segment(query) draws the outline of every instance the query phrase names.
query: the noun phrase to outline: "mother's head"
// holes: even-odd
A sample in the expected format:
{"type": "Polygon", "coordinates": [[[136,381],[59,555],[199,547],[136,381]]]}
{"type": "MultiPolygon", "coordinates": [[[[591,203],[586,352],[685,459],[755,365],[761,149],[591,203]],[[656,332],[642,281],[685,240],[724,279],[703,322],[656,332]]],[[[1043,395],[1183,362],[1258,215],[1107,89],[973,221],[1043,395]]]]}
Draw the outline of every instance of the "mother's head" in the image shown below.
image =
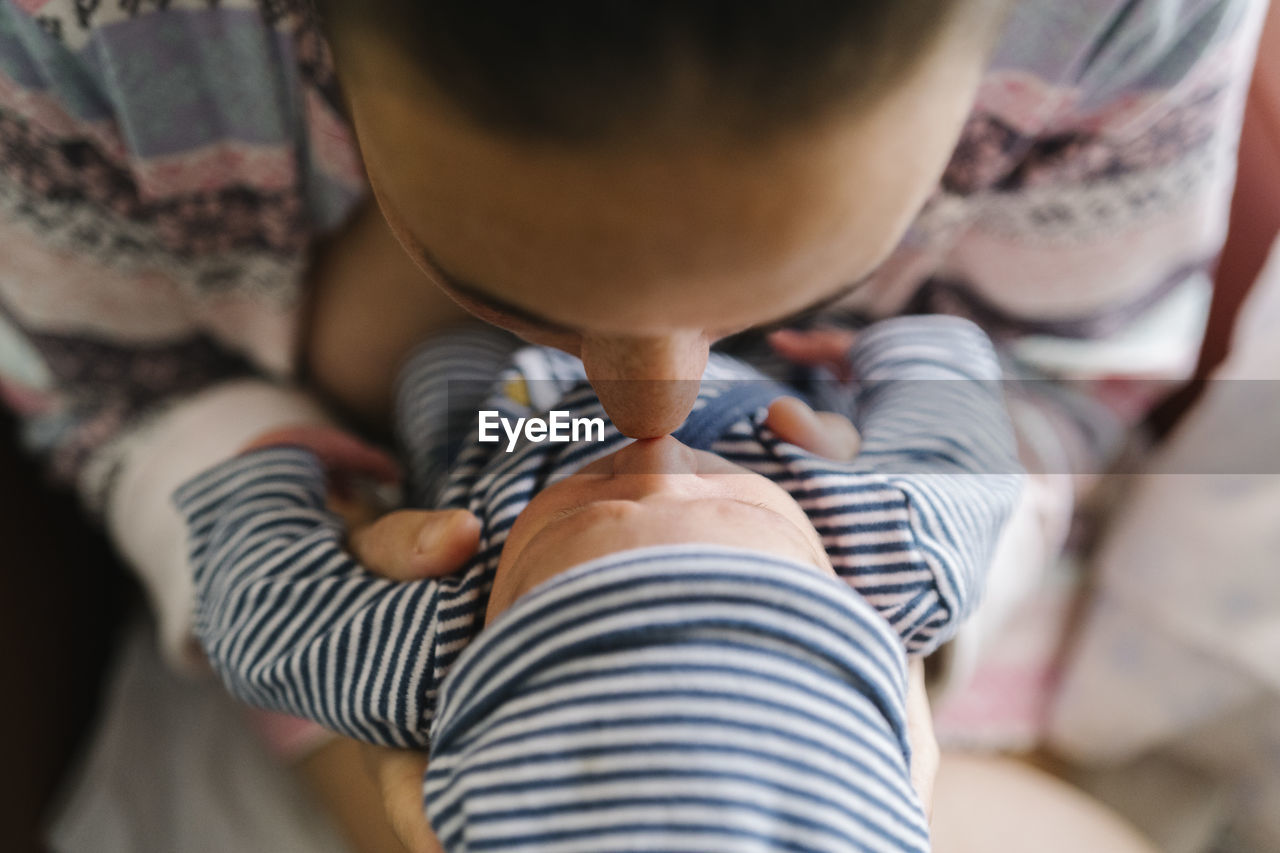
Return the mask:
{"type": "Polygon", "coordinates": [[[616,425],[633,437],[660,436],[680,425],[696,394],[695,382],[643,381],[700,377],[709,345],[718,338],[792,315],[836,296],[866,277],[891,251],[938,180],[966,115],[1001,15],[1002,0],[749,0],[563,0],[555,3],[440,0],[321,0],[368,172],[383,210],[406,251],[466,309],[527,339],[579,354],[616,425]]]}

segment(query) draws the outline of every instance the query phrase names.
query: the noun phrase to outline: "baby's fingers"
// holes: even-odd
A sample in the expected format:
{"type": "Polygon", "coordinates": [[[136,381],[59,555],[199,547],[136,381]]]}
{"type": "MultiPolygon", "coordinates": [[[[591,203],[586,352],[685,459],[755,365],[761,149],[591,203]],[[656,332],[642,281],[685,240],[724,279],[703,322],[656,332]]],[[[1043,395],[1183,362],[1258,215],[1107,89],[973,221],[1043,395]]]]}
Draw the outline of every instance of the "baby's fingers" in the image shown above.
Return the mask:
{"type": "Polygon", "coordinates": [[[769,345],[782,357],[797,364],[828,368],[839,380],[848,381],[852,376],[847,354],[856,339],[855,332],[843,329],[815,329],[811,330],[779,330],[768,337],[769,345]]]}
{"type": "Polygon", "coordinates": [[[827,412],[815,412],[801,400],[791,397],[784,397],[775,401],[769,408],[766,425],[785,441],[819,456],[836,461],[850,461],[855,457],[860,447],[860,434],[848,419],[841,415],[827,412]]]}
{"type": "Polygon", "coordinates": [[[395,580],[415,580],[446,575],[461,569],[473,556],[479,544],[480,522],[475,516],[463,510],[444,510],[434,511],[402,510],[383,516],[372,523],[354,530],[349,537],[349,547],[356,559],[369,570],[395,580]]]}

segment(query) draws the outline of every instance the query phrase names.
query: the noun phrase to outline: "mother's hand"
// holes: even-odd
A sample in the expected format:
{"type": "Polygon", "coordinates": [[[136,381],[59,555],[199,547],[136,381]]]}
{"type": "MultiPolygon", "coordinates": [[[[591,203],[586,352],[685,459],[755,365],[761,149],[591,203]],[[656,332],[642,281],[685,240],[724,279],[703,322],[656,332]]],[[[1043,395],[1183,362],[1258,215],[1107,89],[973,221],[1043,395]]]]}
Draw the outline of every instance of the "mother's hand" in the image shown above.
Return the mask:
{"type": "Polygon", "coordinates": [[[421,752],[368,745],[362,745],[367,768],[381,797],[388,822],[403,846],[411,853],[444,853],[425,815],[423,799],[423,781],[428,763],[427,756],[421,752]]]}
{"type": "MultiPolygon", "coordinates": [[[[361,519],[348,528],[348,545],[356,559],[369,570],[393,579],[412,580],[446,575],[463,567],[478,548],[480,522],[471,513],[461,510],[399,510],[373,520],[361,519]]],[[[392,830],[410,853],[443,853],[425,815],[423,799],[423,781],[427,767],[427,756],[421,752],[363,745],[366,764],[375,782],[392,830]]]]}

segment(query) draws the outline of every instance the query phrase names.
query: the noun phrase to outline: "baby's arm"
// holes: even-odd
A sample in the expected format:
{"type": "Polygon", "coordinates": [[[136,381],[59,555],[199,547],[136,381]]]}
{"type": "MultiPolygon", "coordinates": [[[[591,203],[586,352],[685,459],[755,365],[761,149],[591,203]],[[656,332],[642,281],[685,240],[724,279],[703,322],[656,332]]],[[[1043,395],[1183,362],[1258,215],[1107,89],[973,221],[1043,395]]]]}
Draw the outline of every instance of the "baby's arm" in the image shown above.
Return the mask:
{"type": "Polygon", "coordinates": [[[437,504],[446,473],[458,463],[465,441],[475,431],[479,410],[500,394],[497,384],[520,342],[510,334],[491,327],[471,325],[445,333],[416,349],[406,361],[397,378],[394,417],[396,432],[409,469],[410,505],[433,506],[437,504]]]}
{"type": "MultiPolygon", "coordinates": [[[[325,509],[326,473],[318,457],[299,447],[276,447],[241,456],[193,480],[178,493],[177,502],[187,520],[197,588],[197,635],[230,691],[248,703],[300,715],[360,740],[393,746],[425,746],[436,690],[448,661],[472,633],[480,588],[479,569],[441,580],[391,581],[370,573],[347,554],[342,521],[325,509]]],[[[431,506],[462,439],[473,426],[475,414],[515,347],[514,339],[498,331],[468,329],[443,334],[418,350],[408,361],[398,382],[396,423],[409,457],[411,505],[431,506]]]]}
{"type": "Polygon", "coordinates": [[[995,542],[1017,500],[1022,478],[1012,429],[1005,412],[997,358],[986,335],[971,323],[951,316],[898,318],[873,325],[859,334],[847,357],[858,388],[855,422],[862,434],[862,448],[854,462],[843,464],[820,459],[786,444],[776,448],[794,479],[790,489],[815,522],[837,572],[864,595],[892,623],[911,653],[927,654],[950,637],[979,601],[995,542]]]}
{"type": "Polygon", "coordinates": [[[475,610],[477,583],[472,572],[438,581],[399,582],[383,579],[364,570],[344,549],[342,522],[325,509],[326,475],[317,457],[302,448],[277,447],[252,452],[219,465],[182,487],[175,499],[187,521],[197,595],[196,632],[212,664],[234,695],[248,703],[303,716],[356,739],[389,746],[425,747],[440,672],[440,650],[475,610]]]}

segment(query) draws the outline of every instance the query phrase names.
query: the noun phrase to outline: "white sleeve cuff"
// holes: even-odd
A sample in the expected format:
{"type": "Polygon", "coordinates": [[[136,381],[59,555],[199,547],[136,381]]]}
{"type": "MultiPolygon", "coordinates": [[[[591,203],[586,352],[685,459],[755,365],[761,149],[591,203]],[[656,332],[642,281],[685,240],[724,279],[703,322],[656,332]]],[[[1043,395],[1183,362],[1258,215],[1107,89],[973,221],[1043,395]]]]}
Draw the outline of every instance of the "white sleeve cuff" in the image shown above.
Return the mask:
{"type": "Polygon", "coordinates": [[[193,582],[187,555],[186,527],[171,498],[177,486],[209,467],[236,454],[242,446],[268,430],[292,425],[333,423],[317,403],[301,393],[257,378],[220,384],[179,403],[127,437],[118,449],[118,465],[104,511],[106,525],[115,545],[143,583],[156,616],[161,647],[169,663],[189,671],[203,668],[203,660],[192,638],[193,582]]]}

